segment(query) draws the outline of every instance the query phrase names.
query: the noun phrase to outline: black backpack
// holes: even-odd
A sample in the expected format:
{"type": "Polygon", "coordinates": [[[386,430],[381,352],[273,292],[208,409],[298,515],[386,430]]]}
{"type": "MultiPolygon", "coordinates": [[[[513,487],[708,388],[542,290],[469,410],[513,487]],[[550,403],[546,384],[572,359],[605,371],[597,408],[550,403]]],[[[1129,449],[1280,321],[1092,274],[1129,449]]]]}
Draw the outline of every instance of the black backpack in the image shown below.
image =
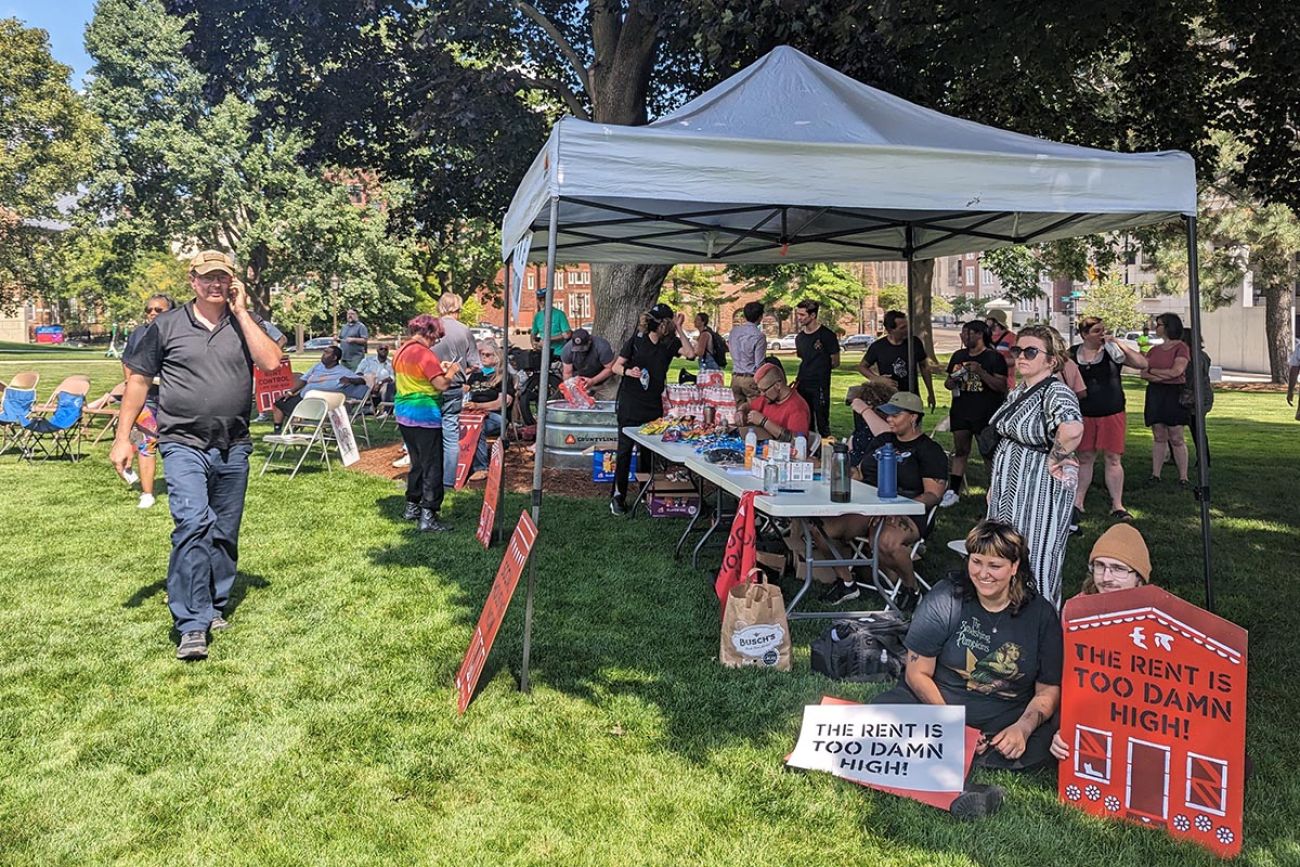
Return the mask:
{"type": "Polygon", "coordinates": [[[851,682],[879,682],[896,680],[903,673],[906,652],[903,641],[909,624],[886,611],[865,617],[835,621],[831,628],[811,644],[811,666],[813,671],[821,673],[833,679],[851,682]]]}
{"type": "Polygon", "coordinates": [[[726,368],[728,361],[728,347],[726,342],[719,333],[710,329],[711,340],[710,341],[710,353],[719,368],[726,368]]]}

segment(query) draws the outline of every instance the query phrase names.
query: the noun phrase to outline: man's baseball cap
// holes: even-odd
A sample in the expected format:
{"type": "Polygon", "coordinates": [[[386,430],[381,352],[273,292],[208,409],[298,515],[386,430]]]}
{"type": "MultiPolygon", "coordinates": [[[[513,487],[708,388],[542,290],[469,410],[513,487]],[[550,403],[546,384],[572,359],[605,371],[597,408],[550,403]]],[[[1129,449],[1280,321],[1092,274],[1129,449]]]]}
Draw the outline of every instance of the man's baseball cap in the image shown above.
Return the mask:
{"type": "Polygon", "coordinates": [[[998,308],[993,308],[986,312],[985,320],[992,319],[1000,324],[1004,328],[1008,327],[1006,312],[1002,309],[998,308]]]}
{"type": "Polygon", "coordinates": [[[912,392],[895,392],[888,402],[877,407],[878,411],[886,415],[892,415],[902,412],[906,412],[923,415],[925,411],[920,397],[912,392]]]}
{"type": "Polygon", "coordinates": [[[190,269],[200,275],[220,271],[234,277],[234,264],[228,255],[223,252],[215,250],[205,250],[194,256],[190,262],[190,269]]]}
{"type": "Polygon", "coordinates": [[[578,328],[573,331],[570,338],[571,344],[571,348],[576,351],[584,352],[590,349],[592,344],[592,339],[588,330],[584,328],[578,328]]]}
{"type": "Polygon", "coordinates": [[[660,322],[672,319],[674,316],[674,311],[669,305],[662,303],[658,303],[648,311],[648,315],[653,319],[660,322]]]}

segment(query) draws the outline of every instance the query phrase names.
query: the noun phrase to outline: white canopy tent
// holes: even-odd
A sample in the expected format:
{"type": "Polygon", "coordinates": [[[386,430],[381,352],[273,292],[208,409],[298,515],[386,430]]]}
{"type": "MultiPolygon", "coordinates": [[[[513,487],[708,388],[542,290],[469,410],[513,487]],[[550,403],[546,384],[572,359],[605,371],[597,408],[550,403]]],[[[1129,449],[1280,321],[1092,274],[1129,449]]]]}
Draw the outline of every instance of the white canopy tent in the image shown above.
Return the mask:
{"type": "MultiPolygon", "coordinates": [[[[547,262],[546,310],[552,310],[555,263],[650,263],[914,260],[1124,229],[1182,217],[1188,228],[1194,340],[1201,333],[1194,244],[1197,194],[1193,159],[1183,152],[1119,153],[1047,141],[947,116],[862,84],[788,47],[780,47],[678,110],[644,127],[630,127],[562,118],[525,175],[502,223],[502,255],[509,268],[521,269],[525,259],[547,262]]],[[[1208,526],[1208,477],[1204,462],[1203,424],[1197,430],[1207,601],[1212,608],[1208,526]]],[[[522,686],[527,687],[533,573],[530,569],[522,686]]],[[[534,472],[533,518],[541,510],[541,455],[534,472]]],[[[539,407],[538,443],[544,441],[545,400],[539,407]]],[[[542,358],[549,357],[550,337],[545,333],[542,358]]],[[[540,394],[547,394],[545,364],[540,394]]]]}

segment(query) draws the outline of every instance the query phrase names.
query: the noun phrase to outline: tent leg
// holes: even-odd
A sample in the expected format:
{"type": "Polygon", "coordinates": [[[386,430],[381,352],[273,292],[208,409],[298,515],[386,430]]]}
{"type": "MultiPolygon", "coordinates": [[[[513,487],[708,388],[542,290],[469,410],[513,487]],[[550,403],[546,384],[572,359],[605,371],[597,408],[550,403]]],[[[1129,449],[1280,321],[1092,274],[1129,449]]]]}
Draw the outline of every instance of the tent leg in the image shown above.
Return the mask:
{"type": "Polygon", "coordinates": [[[1205,375],[1202,353],[1201,311],[1196,216],[1184,217],[1186,223],[1189,289],[1190,323],[1193,347],[1191,355],[1190,371],[1193,378],[1194,410],[1196,419],[1193,429],[1197,454],[1197,481],[1195,493],[1200,505],[1205,598],[1205,608],[1213,613],[1215,607],[1213,577],[1211,565],[1210,508],[1210,493],[1209,468],[1207,462],[1207,435],[1205,423],[1203,383],[1205,375]]]}
{"type": "Polygon", "coordinates": [[[558,211],[559,198],[553,196],[550,201],[547,252],[547,267],[539,384],[539,400],[535,446],[533,484],[531,504],[533,522],[539,526],[539,533],[530,557],[526,596],[520,691],[526,693],[530,691],[529,671],[531,651],[531,639],[538,547],[540,541],[540,512],[542,496],[544,448],[547,419],[547,402],[552,340],[551,318],[553,312],[558,211]]]}
{"type": "Polygon", "coordinates": [[[910,391],[919,395],[919,372],[916,366],[917,362],[914,349],[915,343],[914,336],[916,332],[913,271],[914,240],[913,235],[913,226],[909,223],[905,228],[906,289],[907,295],[907,321],[908,325],[907,342],[907,357],[910,391]]]}
{"type": "Polygon", "coordinates": [[[506,259],[503,274],[503,344],[498,362],[503,373],[502,382],[502,396],[500,438],[502,449],[502,465],[497,494],[497,507],[489,537],[494,542],[502,537],[502,527],[505,511],[504,505],[505,491],[505,450],[510,442],[510,424],[513,411],[513,384],[509,366],[511,310],[510,304],[512,273],[512,259],[506,259]]]}

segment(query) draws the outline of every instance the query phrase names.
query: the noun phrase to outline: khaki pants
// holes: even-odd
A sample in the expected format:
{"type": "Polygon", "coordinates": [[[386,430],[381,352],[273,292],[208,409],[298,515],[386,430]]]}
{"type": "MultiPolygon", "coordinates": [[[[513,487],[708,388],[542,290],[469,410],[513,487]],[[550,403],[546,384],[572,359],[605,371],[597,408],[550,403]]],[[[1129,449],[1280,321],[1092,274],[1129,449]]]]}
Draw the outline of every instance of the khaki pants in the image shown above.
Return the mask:
{"type": "Polygon", "coordinates": [[[611,401],[616,399],[621,377],[616,375],[608,378],[595,386],[588,385],[588,391],[593,399],[601,401],[611,401]]]}
{"type": "Polygon", "coordinates": [[[731,387],[737,403],[745,402],[754,397],[758,396],[759,390],[757,386],[753,375],[745,374],[733,374],[731,383],[731,387]]]}

